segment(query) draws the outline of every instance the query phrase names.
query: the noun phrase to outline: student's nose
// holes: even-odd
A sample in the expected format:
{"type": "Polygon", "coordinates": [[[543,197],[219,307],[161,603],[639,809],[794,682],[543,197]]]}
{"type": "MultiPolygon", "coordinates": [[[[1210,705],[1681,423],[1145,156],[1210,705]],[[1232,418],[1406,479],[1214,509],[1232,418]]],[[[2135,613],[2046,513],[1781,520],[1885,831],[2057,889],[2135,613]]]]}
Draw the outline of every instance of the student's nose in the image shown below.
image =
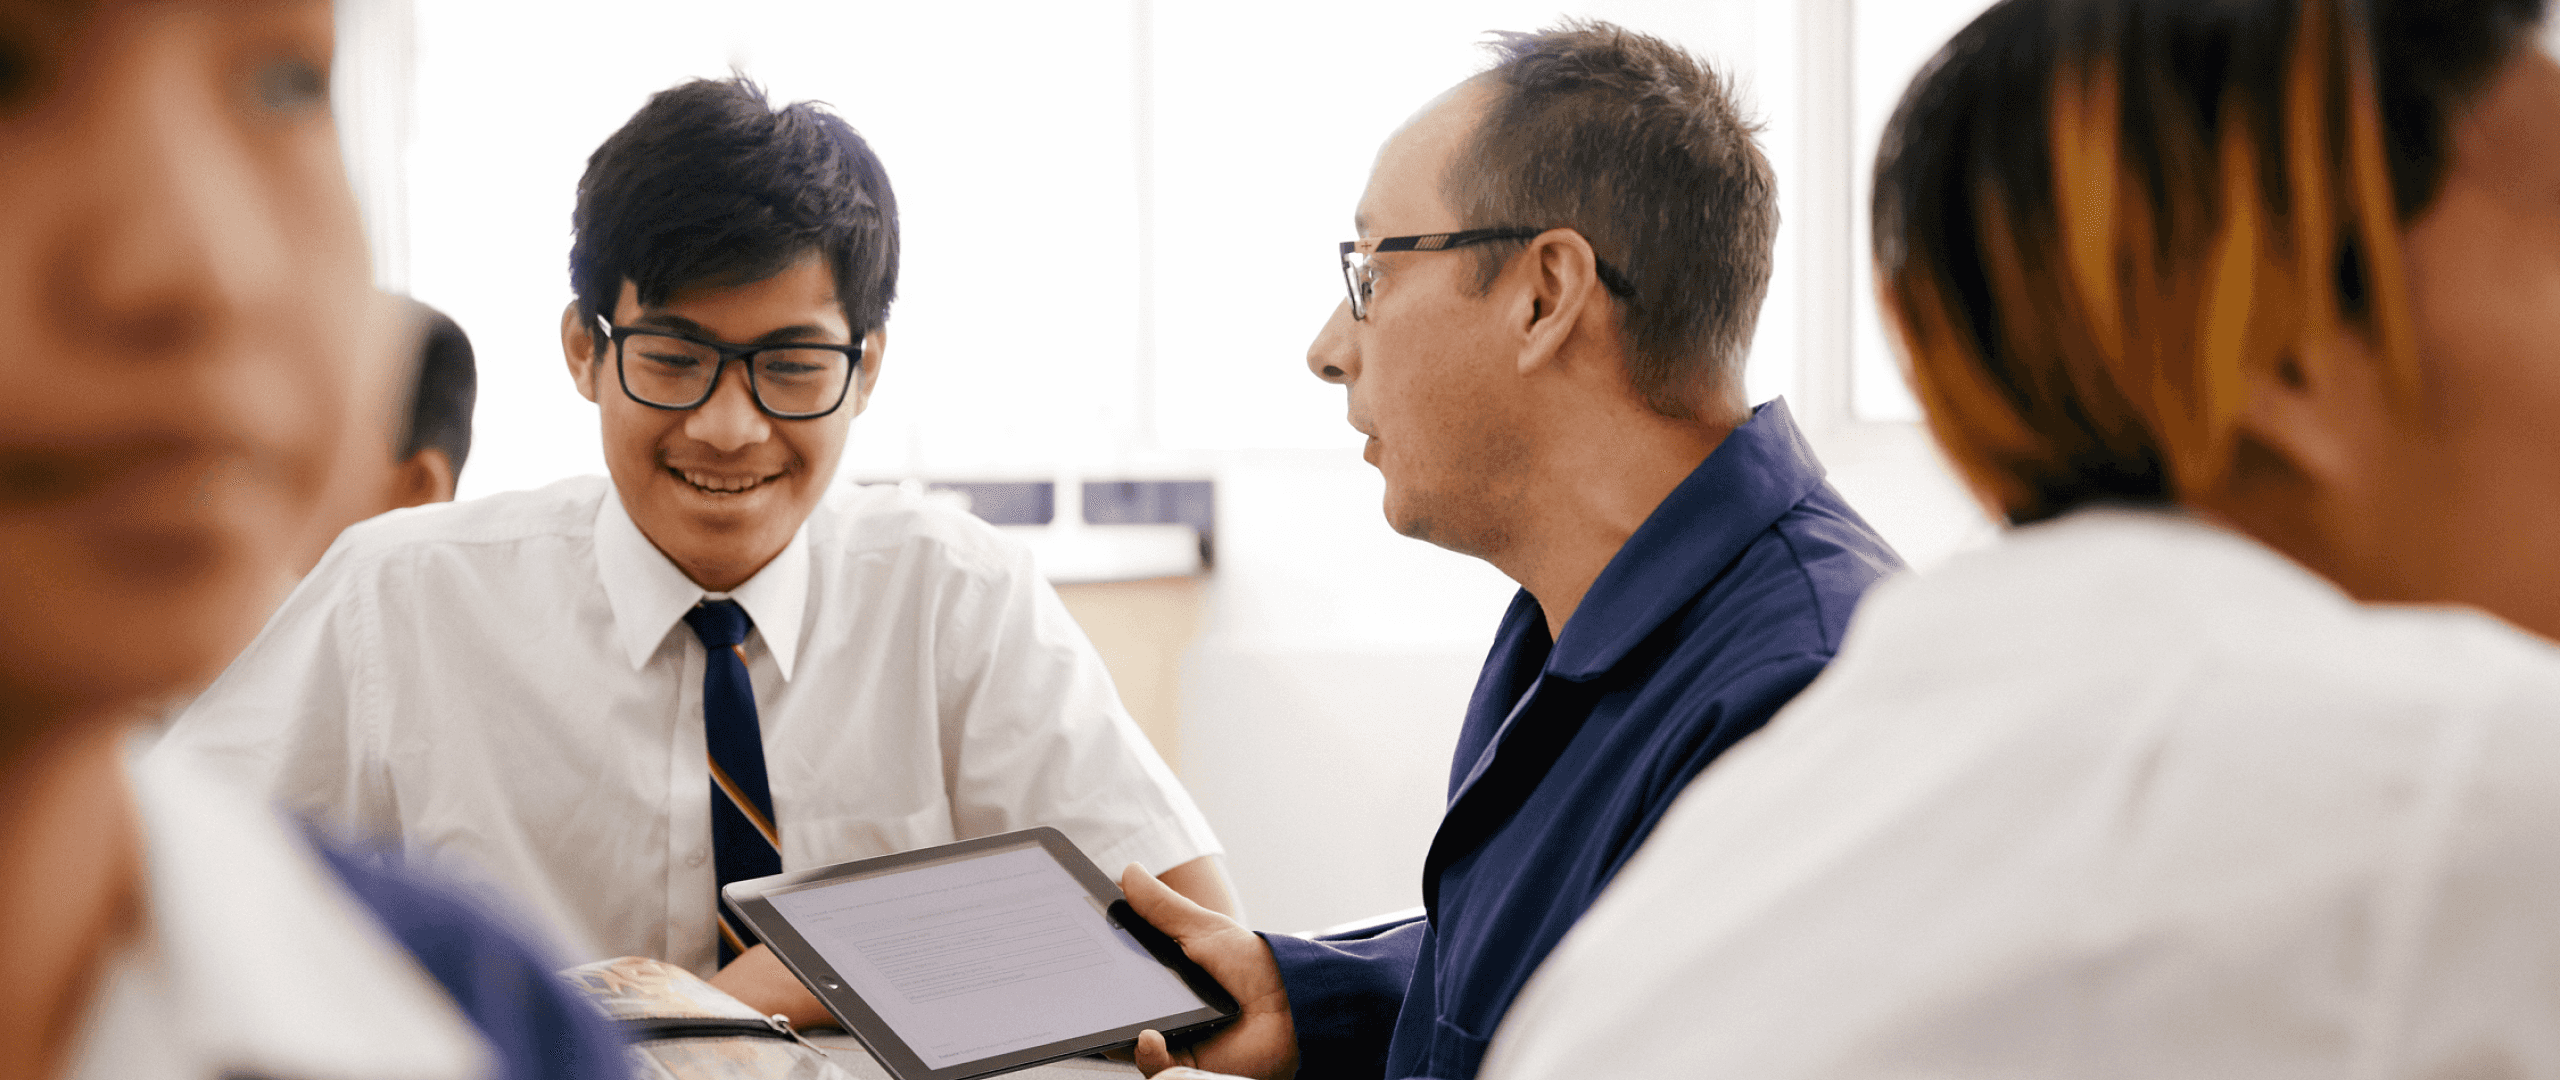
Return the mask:
{"type": "Polygon", "coordinates": [[[1320,379],[1330,383],[1347,384],[1356,377],[1358,369],[1358,355],[1353,332],[1354,321],[1348,300],[1339,302],[1309,347],[1307,354],[1307,367],[1320,379]]]}
{"type": "Polygon", "coordinates": [[[687,419],[685,430],[687,436],[723,452],[735,451],[763,441],[771,434],[770,421],[754,404],[744,363],[734,362],[726,366],[710,399],[694,410],[687,419]]]}
{"type": "Polygon", "coordinates": [[[255,152],[258,133],[230,97],[206,90],[234,81],[206,67],[216,62],[205,50],[184,48],[174,35],[144,33],[128,49],[73,77],[94,80],[71,159],[59,164],[82,188],[57,238],[57,313],[123,357],[155,359],[206,353],[208,345],[233,335],[261,333],[262,311],[288,306],[293,274],[291,214],[255,152]]]}

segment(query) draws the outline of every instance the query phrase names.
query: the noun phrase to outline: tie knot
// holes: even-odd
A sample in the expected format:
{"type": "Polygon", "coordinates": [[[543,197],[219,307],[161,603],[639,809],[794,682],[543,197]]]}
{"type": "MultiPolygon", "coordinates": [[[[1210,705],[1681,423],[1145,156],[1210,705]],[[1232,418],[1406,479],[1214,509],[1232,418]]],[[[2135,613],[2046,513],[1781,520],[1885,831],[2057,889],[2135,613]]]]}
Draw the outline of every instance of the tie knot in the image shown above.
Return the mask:
{"type": "Polygon", "coordinates": [[[683,618],[706,647],[713,650],[725,650],[742,643],[751,624],[742,607],[733,600],[706,600],[688,611],[683,618]]]}

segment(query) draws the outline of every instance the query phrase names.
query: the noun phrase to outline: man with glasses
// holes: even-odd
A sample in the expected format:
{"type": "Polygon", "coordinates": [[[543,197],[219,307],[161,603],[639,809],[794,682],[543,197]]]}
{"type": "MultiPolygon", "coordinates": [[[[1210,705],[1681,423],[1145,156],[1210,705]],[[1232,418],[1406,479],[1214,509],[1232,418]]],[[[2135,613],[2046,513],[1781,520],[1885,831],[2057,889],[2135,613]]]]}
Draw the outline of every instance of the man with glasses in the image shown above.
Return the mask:
{"type": "Polygon", "coordinates": [[[1470,1077],[1515,993],[1643,840],[1687,780],[1788,701],[1829,662],[1859,596],[1899,559],[1830,487],[1782,402],[1746,406],[1741,369],[1768,276],[1776,219],[1774,181],[1722,78],[1674,46],[1603,23],[1570,22],[1537,35],[1502,35],[1495,67],[1431,103],[1381,149],[1341,258],[1348,294],[1308,351],[1310,369],[1347,390],[1350,421],[1385,480],[1385,516],[1398,531],[1490,562],[1524,586],[1500,627],[1459,736],[1446,813],[1421,870],[1428,917],[1349,941],[1254,935],[1131,871],[1122,880],[1139,912],[1176,936],[1249,1010],[1234,1026],[1178,1055],[1143,1037],[1137,1061],[1151,1073],[1175,1063],[1254,1076],[1470,1077]]]}
{"type": "Polygon", "coordinates": [[[879,162],[845,122],[808,103],[772,109],[751,83],[697,80],[658,94],[592,156],[579,191],[562,346],[577,391],[598,406],[609,475],[375,520],[350,530],[238,661],[174,727],[159,752],[206,759],[337,825],[481,875],[525,901],[586,958],[651,955],[693,968],[762,1012],[822,1023],[819,1003],[716,905],[717,886],[730,881],[1038,825],[1058,826],[1097,860],[1141,862],[1205,905],[1233,909],[1214,839],[1191,801],[1124,712],[1096,655],[1023,551],[974,519],[891,488],[855,489],[823,502],[853,418],[866,408],[880,373],[900,252],[894,196],[879,162]]]}

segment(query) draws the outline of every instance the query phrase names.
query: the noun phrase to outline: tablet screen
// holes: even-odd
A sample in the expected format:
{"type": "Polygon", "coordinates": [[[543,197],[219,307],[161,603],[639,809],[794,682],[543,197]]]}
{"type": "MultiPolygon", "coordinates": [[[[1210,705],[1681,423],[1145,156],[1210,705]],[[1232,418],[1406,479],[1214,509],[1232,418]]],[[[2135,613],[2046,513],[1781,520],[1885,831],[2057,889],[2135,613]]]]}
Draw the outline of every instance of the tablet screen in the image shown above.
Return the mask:
{"type": "Polygon", "coordinates": [[[1205,1008],[1205,1002],[1100,909],[1092,895],[1037,841],[764,893],[767,901],[929,1068],[938,1069],[1205,1008]]]}

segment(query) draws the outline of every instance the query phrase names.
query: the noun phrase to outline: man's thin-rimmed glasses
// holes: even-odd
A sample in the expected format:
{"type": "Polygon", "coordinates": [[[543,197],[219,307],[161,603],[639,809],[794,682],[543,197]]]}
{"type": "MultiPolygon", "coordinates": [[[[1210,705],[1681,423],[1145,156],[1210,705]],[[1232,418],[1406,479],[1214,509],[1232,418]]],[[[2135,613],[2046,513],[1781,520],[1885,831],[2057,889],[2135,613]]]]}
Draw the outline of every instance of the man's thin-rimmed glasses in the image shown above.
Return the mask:
{"type": "Polygon", "coordinates": [[[719,342],[656,328],[618,327],[598,316],[614,354],[619,381],[627,396],[644,406],[673,411],[696,409],[709,400],[730,360],[743,362],[751,396],[759,410],[777,420],[808,420],[826,416],[840,408],[863,357],[863,343],[839,344],[795,342],[743,345],[719,342]]]}
{"type": "MultiPolygon", "coordinates": [[[[1354,320],[1364,320],[1376,277],[1370,257],[1379,253],[1410,251],[1445,251],[1488,242],[1531,239],[1547,230],[1523,227],[1500,227],[1448,233],[1366,239],[1342,242],[1339,246],[1342,271],[1354,320]]],[[[1611,294],[1630,300],[1636,293],[1631,283],[1606,262],[1595,257],[1595,273],[1611,294]]]]}

